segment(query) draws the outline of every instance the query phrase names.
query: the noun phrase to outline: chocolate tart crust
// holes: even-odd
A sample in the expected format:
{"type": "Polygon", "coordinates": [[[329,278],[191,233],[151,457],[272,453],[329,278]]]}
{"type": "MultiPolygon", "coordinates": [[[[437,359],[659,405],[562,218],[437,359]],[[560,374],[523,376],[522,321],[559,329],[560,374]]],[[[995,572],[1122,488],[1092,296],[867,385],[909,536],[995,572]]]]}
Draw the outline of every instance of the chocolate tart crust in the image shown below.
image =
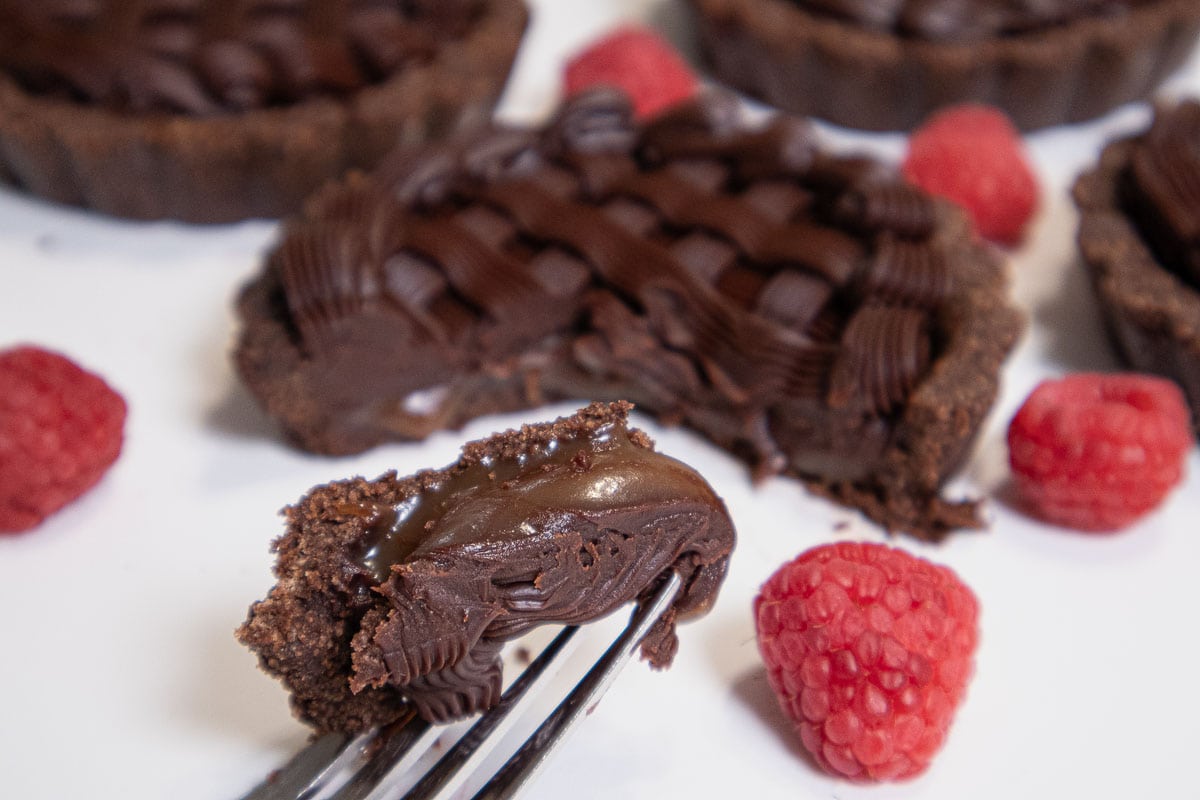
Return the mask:
{"type": "Polygon", "coordinates": [[[808,13],[786,0],[691,0],[702,52],[717,77],[745,93],[783,109],[864,130],[910,130],[938,107],[969,100],[1002,108],[1022,130],[1093,119],[1118,105],[1145,97],[1188,56],[1200,32],[1200,5],[1192,0],[1164,0],[1134,9],[1120,18],[1089,18],[1037,33],[966,43],[945,43],[907,39],[808,13]]]}
{"type": "Polygon", "coordinates": [[[486,123],[506,81],[529,15],[521,0],[488,0],[468,35],[442,46],[433,61],[409,67],[392,78],[340,99],[312,99],[290,106],[203,117],[163,113],[129,114],[28,93],[9,77],[0,74],[0,181],[53,201],[133,219],[172,219],[200,223],[221,223],[256,217],[277,218],[298,212],[309,193],[349,169],[370,167],[397,145],[423,142],[486,123]]]}
{"type": "Polygon", "coordinates": [[[1130,218],[1120,208],[1117,185],[1136,142],[1130,138],[1107,145],[1094,169],[1080,176],[1072,191],[1080,213],[1078,240],[1082,261],[1100,305],[1109,336],[1121,357],[1134,368],[1171,378],[1183,388],[1191,408],[1193,424],[1200,431],[1200,291],[1160,264],[1130,218]]]}
{"type": "Polygon", "coordinates": [[[1024,328],[1023,316],[1008,302],[1008,279],[1002,263],[985,254],[975,242],[969,222],[957,207],[941,205],[939,237],[946,243],[950,259],[956,264],[956,302],[943,304],[936,324],[944,340],[942,354],[908,399],[894,439],[884,455],[884,467],[874,473],[870,482],[822,481],[799,475],[814,492],[856,509],[890,532],[904,532],[926,541],[939,541],[955,530],[984,528],[978,500],[947,500],[940,495],[940,486],[966,462],[1000,389],[1001,367],[1024,328]]]}

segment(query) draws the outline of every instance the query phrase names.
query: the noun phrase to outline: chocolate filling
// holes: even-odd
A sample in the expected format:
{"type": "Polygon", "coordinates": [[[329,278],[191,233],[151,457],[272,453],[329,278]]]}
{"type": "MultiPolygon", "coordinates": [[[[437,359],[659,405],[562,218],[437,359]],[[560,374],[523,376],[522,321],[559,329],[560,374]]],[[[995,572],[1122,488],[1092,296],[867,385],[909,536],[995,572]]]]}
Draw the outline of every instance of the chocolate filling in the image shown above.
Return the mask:
{"type": "MultiPolygon", "coordinates": [[[[443,547],[466,547],[483,542],[521,541],[536,532],[530,521],[549,508],[557,515],[600,515],[615,503],[655,505],[695,496],[711,496],[711,490],[691,469],[633,442],[623,419],[592,430],[541,442],[534,448],[509,460],[487,457],[397,505],[379,509],[364,536],[361,563],[380,583],[387,579],[393,566],[443,547]]],[[[557,522],[542,522],[556,528],[557,522]]]]}
{"type": "Polygon", "coordinates": [[[69,0],[0,0],[0,70],[13,76],[27,91],[130,112],[160,111],[200,115],[290,104],[321,96],[346,96],[365,86],[378,83],[413,65],[429,61],[443,42],[464,35],[478,11],[479,0],[382,2],[367,0],[305,0],[284,3],[267,0],[173,0],[169,4],[140,0],[73,2],[69,0]]]}

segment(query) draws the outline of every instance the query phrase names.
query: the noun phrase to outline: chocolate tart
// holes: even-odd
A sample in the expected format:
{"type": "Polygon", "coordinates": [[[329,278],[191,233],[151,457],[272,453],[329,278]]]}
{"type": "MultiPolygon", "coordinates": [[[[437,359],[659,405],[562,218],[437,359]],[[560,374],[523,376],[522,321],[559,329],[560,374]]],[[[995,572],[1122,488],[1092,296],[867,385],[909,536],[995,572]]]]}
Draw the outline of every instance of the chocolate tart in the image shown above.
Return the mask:
{"type": "Polygon", "coordinates": [[[1005,0],[691,0],[702,52],[717,78],[748,94],[789,111],[818,117],[844,126],[870,130],[910,130],[938,107],[967,101],[991,104],[1004,110],[1022,130],[1092,119],[1119,105],[1146,96],[1188,56],[1200,31],[1200,4],[1192,0],[1050,0],[1034,3],[1005,0]]]}
{"type": "Polygon", "coordinates": [[[1194,425],[1200,421],[1200,103],[1188,101],[1173,107],[1159,107],[1152,125],[1145,133],[1108,144],[1094,169],[1081,175],[1074,187],[1074,198],[1080,212],[1079,248],[1113,343],[1124,360],[1138,370],[1159,374],[1177,381],[1189,399],[1194,425]]]}
{"type": "Polygon", "coordinates": [[[715,601],[734,545],[734,530],[722,501],[694,469],[657,452],[643,432],[626,428],[627,403],[595,404],[557,422],[528,426],[468,444],[456,464],[400,479],[393,472],[373,481],[357,479],[318,486],[286,512],[288,531],[275,544],[278,582],[265,600],[255,604],[237,636],[257,653],[264,669],[285,681],[299,717],[321,730],[359,731],[394,721],[412,707],[429,721],[444,722],[490,707],[500,698],[502,644],[543,623],[582,624],[606,615],[629,602],[644,602],[671,570],[681,575],[682,590],[640,645],[642,654],[656,669],[668,667],[677,651],[676,621],[705,613],[715,601]]]}
{"type": "Polygon", "coordinates": [[[502,89],[528,18],[521,0],[414,0],[391,2],[312,0],[85,0],[0,0],[0,181],[51,200],[137,219],[169,218],[209,223],[294,214],[313,190],[351,168],[372,166],[399,142],[421,142],[486,122],[502,89]]]}
{"type": "Polygon", "coordinates": [[[294,221],[238,303],[243,330],[235,358],[246,385],[298,444],[315,452],[349,454],[388,440],[418,439],[486,413],[526,408],[556,399],[629,399],[666,422],[686,424],[747,461],[759,477],[788,472],[892,526],[936,537],[949,527],[977,524],[973,506],[940,502],[937,489],[963,458],[997,391],[997,371],[1017,335],[1020,319],[1006,301],[1005,278],[992,254],[975,243],[962,216],[869,159],[828,156],[815,148],[808,123],[782,115],[759,127],[746,126],[733,96],[711,94],[642,125],[634,122],[625,96],[604,90],[574,98],[544,130],[495,130],[453,143],[398,154],[371,176],[358,175],[316,197],[302,218],[294,221]]]}

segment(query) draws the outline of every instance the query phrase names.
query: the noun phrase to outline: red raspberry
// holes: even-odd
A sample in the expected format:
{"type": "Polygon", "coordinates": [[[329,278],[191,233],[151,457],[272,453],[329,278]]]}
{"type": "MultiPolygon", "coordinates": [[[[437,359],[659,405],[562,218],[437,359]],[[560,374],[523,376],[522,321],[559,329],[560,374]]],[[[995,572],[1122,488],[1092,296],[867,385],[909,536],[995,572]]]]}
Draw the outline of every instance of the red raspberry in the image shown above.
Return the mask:
{"type": "Polygon", "coordinates": [[[0,532],[15,532],[30,529],[92,487],[120,454],[126,409],[125,401],[99,377],[85,371],[61,355],[27,346],[0,352],[0,532]]]}
{"type": "Polygon", "coordinates": [[[988,239],[1005,244],[1018,243],[1037,203],[1038,191],[1037,181],[1024,155],[1020,135],[1001,111],[987,106],[967,104],[948,108],[933,115],[910,137],[908,153],[903,164],[903,173],[909,180],[932,194],[952,200],[965,208],[979,234],[988,239]]]}
{"type": "Polygon", "coordinates": [[[1081,373],[1045,382],[1036,387],[1012,419],[1008,431],[1009,458],[1018,494],[1036,515],[1050,522],[1082,530],[1105,531],[1124,527],[1158,505],[1173,486],[1180,483],[1184,459],[1192,444],[1189,415],[1181,390],[1171,381],[1146,375],[1081,373]]]}
{"type": "Polygon", "coordinates": [[[629,27],[620,29],[594,43],[568,61],[565,70],[565,93],[570,96],[593,86],[604,85],[622,89],[628,94],[639,118],[649,118],[671,106],[689,99],[695,94],[698,82],[690,67],[673,47],[653,32],[644,28],[629,27]]]}
{"type": "Polygon", "coordinates": [[[950,570],[881,544],[846,542],[815,547],[779,569],[763,587],[754,604],[758,639],[770,682],[785,713],[795,722],[803,745],[823,768],[835,775],[861,781],[906,779],[923,771],[942,744],[972,672],[977,636],[978,604],[973,594],[950,570]]]}

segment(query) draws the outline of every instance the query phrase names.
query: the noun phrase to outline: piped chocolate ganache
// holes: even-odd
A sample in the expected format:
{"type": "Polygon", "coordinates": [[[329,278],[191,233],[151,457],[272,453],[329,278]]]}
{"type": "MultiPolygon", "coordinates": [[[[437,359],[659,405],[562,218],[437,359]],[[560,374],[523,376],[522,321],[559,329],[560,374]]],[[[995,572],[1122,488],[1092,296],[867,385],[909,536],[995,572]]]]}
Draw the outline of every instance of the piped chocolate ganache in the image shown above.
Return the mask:
{"type": "Polygon", "coordinates": [[[1153,124],[1143,134],[1108,144],[1097,167],[1081,176],[1073,191],[1080,213],[1079,245],[1111,337],[1121,355],[1133,368],[1170,377],[1182,386],[1191,404],[1194,425],[1200,425],[1200,103],[1190,101],[1158,108],[1153,124]]]}
{"type": "Polygon", "coordinates": [[[53,199],[132,217],[175,217],[195,221],[223,221],[254,215],[273,216],[298,210],[303,196],[351,166],[370,167],[402,138],[415,142],[485,117],[502,85],[526,19],[520,0],[13,0],[0,0],[0,178],[53,199]],[[254,176],[275,169],[259,183],[254,176]]]}
{"type": "Polygon", "coordinates": [[[1129,214],[1162,265],[1195,289],[1200,288],[1200,103],[1190,101],[1173,108],[1161,108],[1155,123],[1132,146],[1128,163],[1118,178],[1118,199],[1122,208],[1129,214]]]}
{"type": "Polygon", "coordinates": [[[462,36],[479,10],[480,2],[418,3],[401,4],[363,0],[297,0],[282,3],[262,0],[172,0],[168,2],[64,2],[60,0],[0,0],[0,66],[30,91],[131,112],[163,111],[199,115],[289,104],[322,95],[342,96],[383,80],[409,64],[427,62],[435,55],[440,41],[462,36]]]}
{"type": "Polygon", "coordinates": [[[304,218],[294,222],[239,305],[245,328],[236,357],[244,380],[295,440],[315,452],[350,453],[389,439],[417,439],[485,413],[523,408],[559,398],[629,399],[665,420],[687,424],[748,461],[760,476],[789,471],[890,525],[931,536],[974,522],[973,507],[938,501],[939,482],[960,462],[996,391],[996,373],[1019,328],[1017,314],[1005,304],[1002,272],[989,253],[973,244],[962,217],[868,159],[829,156],[815,148],[807,123],[781,115],[762,127],[746,127],[733,98],[715,94],[641,126],[632,123],[628,101],[616,92],[598,91],[574,100],[542,131],[500,130],[449,146],[398,155],[371,177],[357,177],[315,198],[304,218]]]}
{"type": "Polygon", "coordinates": [[[671,607],[641,643],[642,654],[656,668],[668,667],[677,651],[676,621],[706,612],[715,601],[734,542],[734,529],[721,500],[695,470],[655,451],[644,433],[626,428],[627,403],[595,404],[555,423],[529,426],[466,445],[456,465],[400,479],[391,473],[375,481],[351,480],[317,488],[288,511],[289,531],[277,543],[279,581],[265,600],[254,605],[238,637],[258,653],[263,667],[286,682],[298,715],[321,730],[357,731],[394,721],[412,705],[426,719],[445,722],[492,706],[500,697],[502,643],[545,623],[581,624],[608,614],[627,603],[644,601],[672,569],[680,574],[684,586],[671,607]]]}
{"type": "Polygon", "coordinates": [[[1001,107],[1023,130],[1092,119],[1123,103],[1149,96],[1162,80],[1184,62],[1200,34],[1200,5],[1193,0],[691,0],[702,51],[717,78],[785,110],[819,117],[841,125],[872,130],[911,130],[937,108],[966,101],[1001,107]]]}

